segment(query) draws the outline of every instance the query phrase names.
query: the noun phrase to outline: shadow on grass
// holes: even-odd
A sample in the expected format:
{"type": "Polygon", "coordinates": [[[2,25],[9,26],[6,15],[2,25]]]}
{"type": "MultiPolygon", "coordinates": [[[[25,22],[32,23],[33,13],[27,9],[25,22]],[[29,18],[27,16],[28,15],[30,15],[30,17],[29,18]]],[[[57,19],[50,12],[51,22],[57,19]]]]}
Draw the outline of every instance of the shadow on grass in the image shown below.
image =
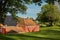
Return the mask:
{"type": "Polygon", "coordinates": [[[15,36],[23,40],[60,40],[60,39],[54,38],[50,38],[40,37],[32,36],[21,34],[13,34],[15,35],[11,34],[8,34],[8,36],[15,36]]]}
{"type": "Polygon", "coordinates": [[[0,34],[0,40],[14,40],[14,39],[7,37],[5,36],[7,35],[0,34]]]}
{"type": "Polygon", "coordinates": [[[60,31],[56,30],[42,30],[38,32],[32,32],[32,34],[42,34],[47,35],[45,34],[49,35],[51,34],[52,35],[60,35],[60,31]]]}
{"type": "Polygon", "coordinates": [[[36,34],[42,35],[40,34],[46,35],[54,35],[54,37],[55,37],[56,34],[57,36],[60,35],[60,31],[56,30],[42,30],[39,32],[34,32],[28,35],[22,34],[12,34],[0,35],[0,40],[16,40],[16,38],[11,38],[13,37],[17,37],[18,39],[19,40],[60,40],[59,38],[54,38],[52,36],[50,36],[51,38],[42,37],[34,36],[33,35],[33,34],[38,35],[36,34]],[[33,36],[30,36],[31,35],[33,36]]]}

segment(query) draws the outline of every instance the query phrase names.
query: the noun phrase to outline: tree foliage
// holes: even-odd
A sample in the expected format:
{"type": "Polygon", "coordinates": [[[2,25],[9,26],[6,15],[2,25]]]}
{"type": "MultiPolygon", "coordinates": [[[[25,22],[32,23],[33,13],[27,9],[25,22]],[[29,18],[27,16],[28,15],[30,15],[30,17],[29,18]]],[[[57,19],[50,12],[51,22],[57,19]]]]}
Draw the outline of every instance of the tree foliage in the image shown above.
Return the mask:
{"type": "Polygon", "coordinates": [[[43,6],[42,6],[40,14],[39,12],[38,15],[37,20],[43,22],[49,22],[51,26],[54,22],[56,22],[60,21],[60,13],[57,6],[51,4],[47,4],[43,6]]]}
{"type": "MultiPolygon", "coordinates": [[[[11,13],[13,16],[15,16],[15,14],[19,11],[20,12],[25,12],[27,8],[26,5],[27,4],[34,3],[40,5],[41,5],[42,1],[42,0],[0,0],[0,23],[3,23],[6,16],[7,12],[11,13]],[[14,14],[14,15],[13,15],[13,14],[14,14]]],[[[50,4],[51,3],[55,3],[53,2],[57,0],[43,0],[44,1],[50,4]]],[[[57,1],[59,2],[60,0],[57,1]]]]}
{"type": "Polygon", "coordinates": [[[4,21],[5,18],[8,11],[11,15],[12,13],[12,16],[16,17],[16,13],[19,12],[17,11],[25,13],[26,9],[27,9],[26,4],[34,3],[38,3],[39,1],[39,4],[41,0],[36,1],[38,0],[0,0],[0,23],[2,23],[3,25],[4,21]]]}

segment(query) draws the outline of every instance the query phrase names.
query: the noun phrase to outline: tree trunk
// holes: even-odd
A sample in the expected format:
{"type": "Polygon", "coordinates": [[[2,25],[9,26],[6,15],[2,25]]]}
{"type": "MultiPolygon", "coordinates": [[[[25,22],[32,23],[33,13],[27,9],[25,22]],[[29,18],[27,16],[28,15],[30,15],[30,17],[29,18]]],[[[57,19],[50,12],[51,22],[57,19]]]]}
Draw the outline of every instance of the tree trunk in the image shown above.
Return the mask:
{"type": "Polygon", "coordinates": [[[6,14],[6,10],[7,0],[1,0],[0,3],[0,23],[4,24],[4,21],[6,16],[5,12],[6,14]],[[4,1],[4,2],[3,3],[3,1],[4,1]]]}
{"type": "Polygon", "coordinates": [[[0,11],[0,23],[3,24],[4,24],[5,17],[6,17],[5,13],[1,13],[0,11]]]}
{"type": "Polygon", "coordinates": [[[50,22],[49,26],[53,26],[53,22],[50,22]]]}

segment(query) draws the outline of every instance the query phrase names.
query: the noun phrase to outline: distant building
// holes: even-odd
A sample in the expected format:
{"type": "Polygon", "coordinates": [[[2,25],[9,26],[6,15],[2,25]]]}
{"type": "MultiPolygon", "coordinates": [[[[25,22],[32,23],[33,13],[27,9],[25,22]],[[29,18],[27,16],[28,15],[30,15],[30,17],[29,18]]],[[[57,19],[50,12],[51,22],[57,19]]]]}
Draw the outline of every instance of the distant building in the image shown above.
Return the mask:
{"type": "Polygon", "coordinates": [[[27,32],[34,32],[39,31],[39,25],[36,24],[32,19],[28,18],[20,18],[20,21],[18,23],[11,17],[13,16],[7,16],[5,20],[5,25],[8,25],[4,28],[6,28],[6,32],[9,33],[14,33],[27,32]]]}

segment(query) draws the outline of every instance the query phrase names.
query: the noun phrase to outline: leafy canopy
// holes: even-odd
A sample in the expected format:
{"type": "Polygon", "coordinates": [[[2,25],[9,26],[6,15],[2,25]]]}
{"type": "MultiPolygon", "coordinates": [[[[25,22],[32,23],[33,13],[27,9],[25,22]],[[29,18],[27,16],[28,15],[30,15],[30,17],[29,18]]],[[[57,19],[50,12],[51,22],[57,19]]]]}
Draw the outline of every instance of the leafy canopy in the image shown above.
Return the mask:
{"type": "Polygon", "coordinates": [[[38,14],[37,20],[43,22],[49,22],[51,25],[53,22],[57,22],[60,21],[60,13],[57,6],[51,4],[47,4],[41,7],[41,12],[39,13],[38,14]]]}
{"type": "MultiPolygon", "coordinates": [[[[41,5],[42,1],[44,1],[50,4],[52,4],[50,3],[54,4],[54,1],[57,1],[57,0],[0,0],[0,23],[3,23],[5,19],[7,12],[11,13],[13,17],[14,15],[14,18],[16,14],[19,10],[19,12],[24,12],[25,14],[26,8],[27,10],[26,4],[34,3],[40,5],[41,5]]],[[[60,0],[58,0],[58,1],[59,3],[60,1],[60,0]]]]}

